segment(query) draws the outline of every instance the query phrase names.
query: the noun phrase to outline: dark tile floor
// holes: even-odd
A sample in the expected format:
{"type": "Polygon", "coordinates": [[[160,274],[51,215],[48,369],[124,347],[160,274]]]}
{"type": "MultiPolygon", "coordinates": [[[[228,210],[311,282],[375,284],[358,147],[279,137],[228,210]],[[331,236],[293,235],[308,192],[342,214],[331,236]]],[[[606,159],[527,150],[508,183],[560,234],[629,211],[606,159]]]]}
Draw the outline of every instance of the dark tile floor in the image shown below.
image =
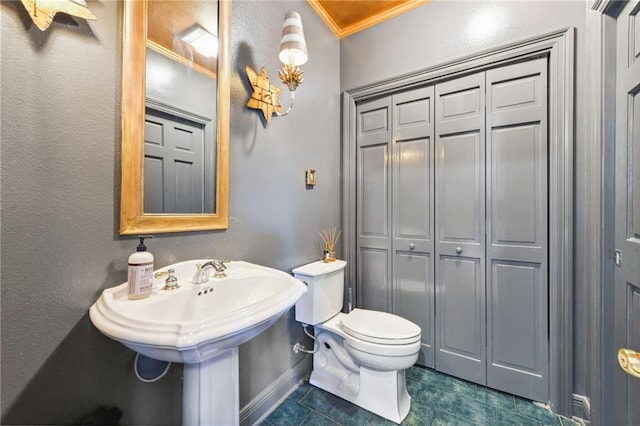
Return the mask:
{"type": "MultiPolygon", "coordinates": [[[[412,399],[411,410],[402,425],[514,425],[523,426],[534,425],[538,426],[545,425],[564,426],[578,424],[571,420],[558,416],[539,404],[439,373],[429,369],[415,366],[407,371],[407,388],[412,399]]],[[[393,423],[315,387],[306,381],[298,388],[269,415],[262,424],[275,426],[286,425],[341,425],[345,426],[374,425],[393,425],[393,423]]]]}

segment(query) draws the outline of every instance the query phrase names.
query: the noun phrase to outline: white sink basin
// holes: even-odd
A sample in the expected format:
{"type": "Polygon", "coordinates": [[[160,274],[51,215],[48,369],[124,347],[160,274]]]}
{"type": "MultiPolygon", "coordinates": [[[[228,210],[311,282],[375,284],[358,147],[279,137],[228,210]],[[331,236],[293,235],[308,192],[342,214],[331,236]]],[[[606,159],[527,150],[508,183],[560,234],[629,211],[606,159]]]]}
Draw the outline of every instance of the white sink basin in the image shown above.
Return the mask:
{"type": "Polygon", "coordinates": [[[226,262],[226,278],[214,278],[213,271],[208,283],[192,285],[191,281],[196,271],[196,264],[204,264],[209,259],[199,259],[174,264],[160,269],[156,272],[174,269],[180,288],[173,290],[163,290],[165,277],[154,279],[154,288],[150,297],[140,300],[130,300],[127,296],[127,283],[107,289],[90,309],[90,319],[101,332],[139,353],[158,360],[188,363],[199,363],[217,355],[220,351],[233,348],[251,339],[267,328],[290,309],[306,291],[306,286],[299,280],[284,272],[242,261],[226,262]]]}
{"type": "Polygon", "coordinates": [[[180,288],[165,291],[165,277],[154,279],[153,292],[147,299],[129,300],[127,294],[127,283],[104,290],[101,296],[90,308],[90,319],[101,332],[143,355],[162,361],[183,362],[183,425],[239,425],[239,365],[238,346],[265,330],[292,307],[307,290],[306,284],[284,272],[242,261],[226,262],[225,277],[217,278],[211,273],[208,283],[196,284],[191,283],[197,270],[196,265],[207,263],[209,258],[178,263],[159,269],[156,273],[174,269],[180,288]]]}

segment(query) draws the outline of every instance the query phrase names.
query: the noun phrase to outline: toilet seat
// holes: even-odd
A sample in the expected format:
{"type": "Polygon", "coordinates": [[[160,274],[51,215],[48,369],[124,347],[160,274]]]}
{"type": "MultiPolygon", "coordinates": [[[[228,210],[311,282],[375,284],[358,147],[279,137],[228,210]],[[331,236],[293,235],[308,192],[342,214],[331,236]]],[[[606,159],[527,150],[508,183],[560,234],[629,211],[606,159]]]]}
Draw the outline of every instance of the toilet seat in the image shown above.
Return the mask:
{"type": "Polygon", "coordinates": [[[347,345],[352,348],[365,353],[376,355],[395,357],[403,357],[417,355],[420,348],[421,328],[410,321],[395,315],[383,312],[360,309],[354,309],[351,313],[342,315],[340,322],[340,327],[347,345]]]}
{"type": "Polygon", "coordinates": [[[340,326],[345,333],[355,338],[371,343],[386,345],[400,345],[411,344],[420,340],[421,335],[421,331],[420,327],[410,321],[396,315],[384,312],[360,309],[355,309],[341,319],[340,326]]]}

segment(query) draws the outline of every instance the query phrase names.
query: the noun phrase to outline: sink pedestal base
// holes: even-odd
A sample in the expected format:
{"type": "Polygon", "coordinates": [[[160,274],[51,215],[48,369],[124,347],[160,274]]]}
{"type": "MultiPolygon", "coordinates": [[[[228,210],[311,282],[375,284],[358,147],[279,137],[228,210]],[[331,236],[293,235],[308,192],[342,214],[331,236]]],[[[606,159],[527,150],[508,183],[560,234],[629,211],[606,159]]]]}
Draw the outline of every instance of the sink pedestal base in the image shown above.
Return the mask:
{"type": "Polygon", "coordinates": [[[238,347],[219,352],[220,354],[203,362],[194,364],[183,364],[183,391],[182,422],[184,426],[225,425],[239,425],[239,380],[238,347]]]}

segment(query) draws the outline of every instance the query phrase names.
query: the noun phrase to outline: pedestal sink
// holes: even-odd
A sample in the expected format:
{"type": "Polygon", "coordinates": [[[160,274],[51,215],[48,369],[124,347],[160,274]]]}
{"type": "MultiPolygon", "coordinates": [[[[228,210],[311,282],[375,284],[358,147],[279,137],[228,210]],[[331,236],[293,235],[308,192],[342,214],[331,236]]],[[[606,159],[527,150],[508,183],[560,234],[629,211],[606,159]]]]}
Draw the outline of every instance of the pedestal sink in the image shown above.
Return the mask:
{"type": "Polygon", "coordinates": [[[90,309],[90,319],[102,333],[141,354],[158,360],[184,363],[183,388],[183,425],[230,425],[239,423],[238,360],[238,346],[262,332],[288,311],[306,291],[304,283],[281,271],[242,261],[227,262],[224,277],[214,277],[214,272],[207,283],[193,285],[191,281],[197,270],[197,266],[206,263],[210,259],[199,259],[177,263],[160,269],[155,274],[174,269],[180,288],[164,291],[164,277],[155,279],[152,296],[141,300],[128,300],[126,283],[106,289],[90,309]]]}

